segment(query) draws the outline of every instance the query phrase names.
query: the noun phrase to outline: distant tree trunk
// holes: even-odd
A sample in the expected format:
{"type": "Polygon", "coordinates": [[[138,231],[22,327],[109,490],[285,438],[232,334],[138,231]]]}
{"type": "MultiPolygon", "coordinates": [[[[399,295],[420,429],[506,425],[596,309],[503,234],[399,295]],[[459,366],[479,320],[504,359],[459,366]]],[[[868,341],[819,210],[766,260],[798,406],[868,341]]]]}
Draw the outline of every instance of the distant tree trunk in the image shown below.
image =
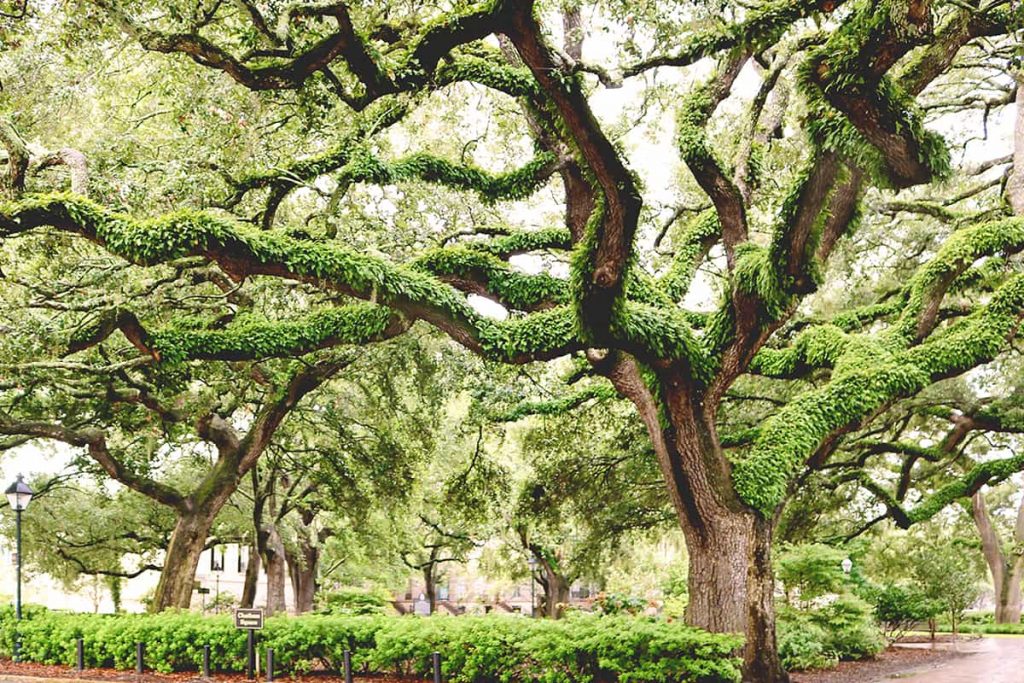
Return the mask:
{"type": "MultiPolygon", "coordinates": [[[[1020,622],[1022,609],[1022,599],[1021,582],[1024,571],[1024,555],[1016,552],[1008,556],[1003,552],[998,535],[992,525],[982,493],[978,492],[972,498],[972,516],[981,539],[984,556],[992,578],[995,597],[995,622],[1001,624],[1015,624],[1020,622]]],[[[1018,508],[1014,539],[1014,547],[1020,547],[1024,542],[1024,498],[1018,508]]]]}
{"type": "Polygon", "coordinates": [[[251,608],[254,606],[261,568],[261,560],[257,543],[249,547],[249,557],[246,569],[240,606],[244,608],[251,608]]]}
{"type": "Polygon", "coordinates": [[[288,569],[292,584],[295,603],[294,607],[295,613],[300,614],[311,612],[314,608],[320,557],[320,549],[303,534],[300,538],[299,551],[296,553],[287,553],[288,569]]]}
{"type": "Polygon", "coordinates": [[[158,612],[173,608],[186,609],[190,608],[195,580],[195,575],[201,555],[205,547],[209,531],[221,506],[210,506],[205,509],[179,515],[163,559],[163,567],[153,600],[149,608],[151,612],[158,612]]]}
{"type": "Polygon", "coordinates": [[[543,601],[544,615],[552,619],[559,619],[564,615],[565,607],[570,599],[570,585],[568,579],[554,571],[546,564],[545,573],[543,601]]]}
{"type": "Polygon", "coordinates": [[[266,571],[267,581],[266,613],[270,615],[287,612],[286,595],[287,570],[286,553],[282,539],[276,524],[265,524],[260,534],[261,544],[261,554],[266,571]]]}
{"type": "Polygon", "coordinates": [[[427,600],[429,604],[430,614],[434,614],[436,610],[437,596],[436,598],[437,577],[436,573],[437,567],[436,562],[433,561],[426,564],[423,569],[423,574],[425,585],[425,591],[427,600]]]}

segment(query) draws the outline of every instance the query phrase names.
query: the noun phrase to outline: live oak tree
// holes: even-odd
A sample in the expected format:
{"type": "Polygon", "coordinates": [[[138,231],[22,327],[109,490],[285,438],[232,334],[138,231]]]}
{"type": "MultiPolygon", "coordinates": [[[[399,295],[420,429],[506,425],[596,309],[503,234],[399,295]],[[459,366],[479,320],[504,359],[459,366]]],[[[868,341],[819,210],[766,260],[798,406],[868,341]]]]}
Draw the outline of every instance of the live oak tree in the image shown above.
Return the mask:
{"type": "Polygon", "coordinates": [[[452,566],[467,563],[473,554],[498,533],[505,523],[501,511],[509,497],[510,489],[508,468],[495,457],[498,449],[488,445],[484,427],[466,414],[466,406],[455,403],[445,406],[446,417],[437,422],[431,450],[423,462],[429,467],[411,491],[400,557],[403,564],[417,574],[423,585],[425,598],[432,614],[438,609],[438,589],[452,566]]]}
{"type": "MultiPolygon", "coordinates": [[[[859,222],[864,194],[886,197],[922,185],[941,195],[941,180],[955,172],[944,140],[926,127],[915,99],[934,81],[945,81],[963,59],[1005,75],[1020,12],[1011,2],[780,0],[750,5],[662,2],[638,10],[619,2],[554,4],[502,0],[440,7],[427,4],[107,2],[75,3],[74,28],[93,38],[86,51],[115,39],[111,26],[196,83],[215,74],[284,107],[301,98],[321,103],[323,129],[290,127],[282,140],[311,142],[280,150],[269,133],[253,166],[213,164],[204,201],[220,208],[158,213],[165,202],[123,213],[114,194],[98,204],[72,192],[20,196],[22,156],[12,142],[8,193],[17,199],[0,207],[0,235],[73,233],[142,268],[198,258],[235,282],[300,283],[306,297],[261,319],[190,326],[140,312],[113,321],[146,360],[164,372],[207,359],[293,357],[327,346],[371,344],[424,321],[485,358],[516,365],[576,354],[594,376],[556,400],[553,410],[613,390],[633,403],[648,432],[691,557],[688,623],[745,634],[745,679],[786,681],[775,647],[770,554],[773,526],[804,471],[827,465],[845,437],[900,400],[997,357],[1017,330],[1024,301],[1024,277],[1011,269],[998,279],[976,278],[975,262],[998,253],[1012,258],[1024,245],[1024,224],[1004,209],[959,225],[889,298],[817,319],[800,305],[827,281],[829,257],[859,222]],[[658,131],[655,157],[679,157],[686,167],[676,219],[698,207],[691,221],[656,222],[629,152],[591,105],[605,88],[643,89],[655,76],[672,73],[673,82],[652,88],[635,115],[671,102],[675,132],[658,131]],[[474,101],[521,122],[504,141],[524,153],[507,172],[483,171],[447,136],[428,151],[389,156],[385,138],[393,130],[423,141],[437,112],[463,101],[469,83],[485,89],[474,101]],[[345,200],[368,186],[413,186],[423,182],[466,192],[466,205],[445,215],[469,217],[435,248],[398,243],[387,234],[392,208],[364,212],[345,200]],[[813,375],[754,429],[732,433],[722,421],[730,392],[750,374],[796,380],[813,375]],[[560,192],[561,221],[530,230],[507,213],[505,225],[480,220],[471,203],[525,202],[542,189],[560,192]],[[715,125],[740,73],[754,70],[760,82],[738,125],[715,125]],[[592,16],[611,25],[612,55],[599,64],[585,59],[592,16]],[[688,305],[703,294],[693,275],[707,263],[722,269],[712,309],[698,312],[688,305]],[[946,294],[969,281],[980,293],[960,315],[942,315],[946,294]],[[569,265],[532,274],[510,266],[509,258],[527,253],[569,265]],[[470,303],[480,296],[499,302],[510,317],[490,318],[470,303]],[[302,210],[324,194],[315,212],[302,210]]],[[[1021,467],[1017,457],[988,461],[904,511],[911,523],[1021,467]]],[[[428,213],[433,197],[422,192],[409,210],[428,213]]]]}

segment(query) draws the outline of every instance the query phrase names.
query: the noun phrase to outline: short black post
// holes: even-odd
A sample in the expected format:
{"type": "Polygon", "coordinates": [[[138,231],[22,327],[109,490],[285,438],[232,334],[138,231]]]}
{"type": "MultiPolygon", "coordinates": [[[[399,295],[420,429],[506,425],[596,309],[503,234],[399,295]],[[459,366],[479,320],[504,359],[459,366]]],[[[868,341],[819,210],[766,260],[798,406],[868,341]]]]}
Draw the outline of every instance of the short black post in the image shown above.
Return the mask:
{"type": "Polygon", "coordinates": [[[248,645],[246,676],[248,680],[255,680],[256,659],[255,644],[255,630],[249,630],[248,632],[247,647],[248,645]]]}
{"type": "Polygon", "coordinates": [[[441,668],[441,654],[435,651],[432,656],[433,672],[433,683],[442,683],[441,668]]]}
{"type": "Polygon", "coordinates": [[[266,682],[271,683],[274,681],[274,650],[271,648],[266,648],[266,682]]]}
{"type": "Polygon", "coordinates": [[[145,648],[144,643],[138,641],[137,645],[136,660],[136,673],[140,675],[144,673],[144,652],[145,648]]]}
{"type": "Polygon", "coordinates": [[[343,654],[343,663],[344,683],[353,683],[353,679],[351,657],[351,651],[345,650],[343,654]]]}
{"type": "Polygon", "coordinates": [[[76,670],[80,672],[84,671],[84,641],[81,637],[76,640],[76,670]]]}
{"type": "Polygon", "coordinates": [[[202,670],[203,678],[208,679],[211,677],[211,665],[210,661],[211,657],[211,649],[209,645],[205,645],[203,649],[202,670]]]}

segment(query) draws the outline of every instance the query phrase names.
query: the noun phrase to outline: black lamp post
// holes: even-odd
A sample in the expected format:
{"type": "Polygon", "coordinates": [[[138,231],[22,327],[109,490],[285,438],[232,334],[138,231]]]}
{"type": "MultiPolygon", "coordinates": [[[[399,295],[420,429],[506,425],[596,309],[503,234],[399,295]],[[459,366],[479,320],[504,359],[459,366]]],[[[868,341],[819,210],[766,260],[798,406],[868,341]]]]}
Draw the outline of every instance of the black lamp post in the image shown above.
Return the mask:
{"type": "MultiPolygon", "coordinates": [[[[24,481],[23,475],[19,474],[16,480],[5,492],[11,508],[15,512],[16,520],[16,619],[19,623],[22,618],[22,514],[28,506],[33,496],[33,491],[24,481]]],[[[20,649],[20,635],[18,635],[15,642],[14,653],[14,662],[19,661],[20,649]]]]}
{"type": "Polygon", "coordinates": [[[528,559],[528,563],[530,570],[531,605],[531,618],[536,618],[535,586],[536,582],[535,577],[535,573],[539,564],[537,558],[531,554],[528,559]]]}

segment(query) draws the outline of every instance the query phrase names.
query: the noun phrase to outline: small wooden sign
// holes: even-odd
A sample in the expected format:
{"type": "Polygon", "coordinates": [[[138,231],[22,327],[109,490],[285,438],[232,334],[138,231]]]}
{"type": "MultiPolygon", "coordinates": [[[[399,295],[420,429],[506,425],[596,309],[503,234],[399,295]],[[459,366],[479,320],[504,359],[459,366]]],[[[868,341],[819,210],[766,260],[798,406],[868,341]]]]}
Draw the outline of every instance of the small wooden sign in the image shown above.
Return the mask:
{"type": "Polygon", "coordinates": [[[264,628],[264,613],[263,609],[236,609],[234,613],[236,628],[244,630],[259,630],[264,628]]]}

